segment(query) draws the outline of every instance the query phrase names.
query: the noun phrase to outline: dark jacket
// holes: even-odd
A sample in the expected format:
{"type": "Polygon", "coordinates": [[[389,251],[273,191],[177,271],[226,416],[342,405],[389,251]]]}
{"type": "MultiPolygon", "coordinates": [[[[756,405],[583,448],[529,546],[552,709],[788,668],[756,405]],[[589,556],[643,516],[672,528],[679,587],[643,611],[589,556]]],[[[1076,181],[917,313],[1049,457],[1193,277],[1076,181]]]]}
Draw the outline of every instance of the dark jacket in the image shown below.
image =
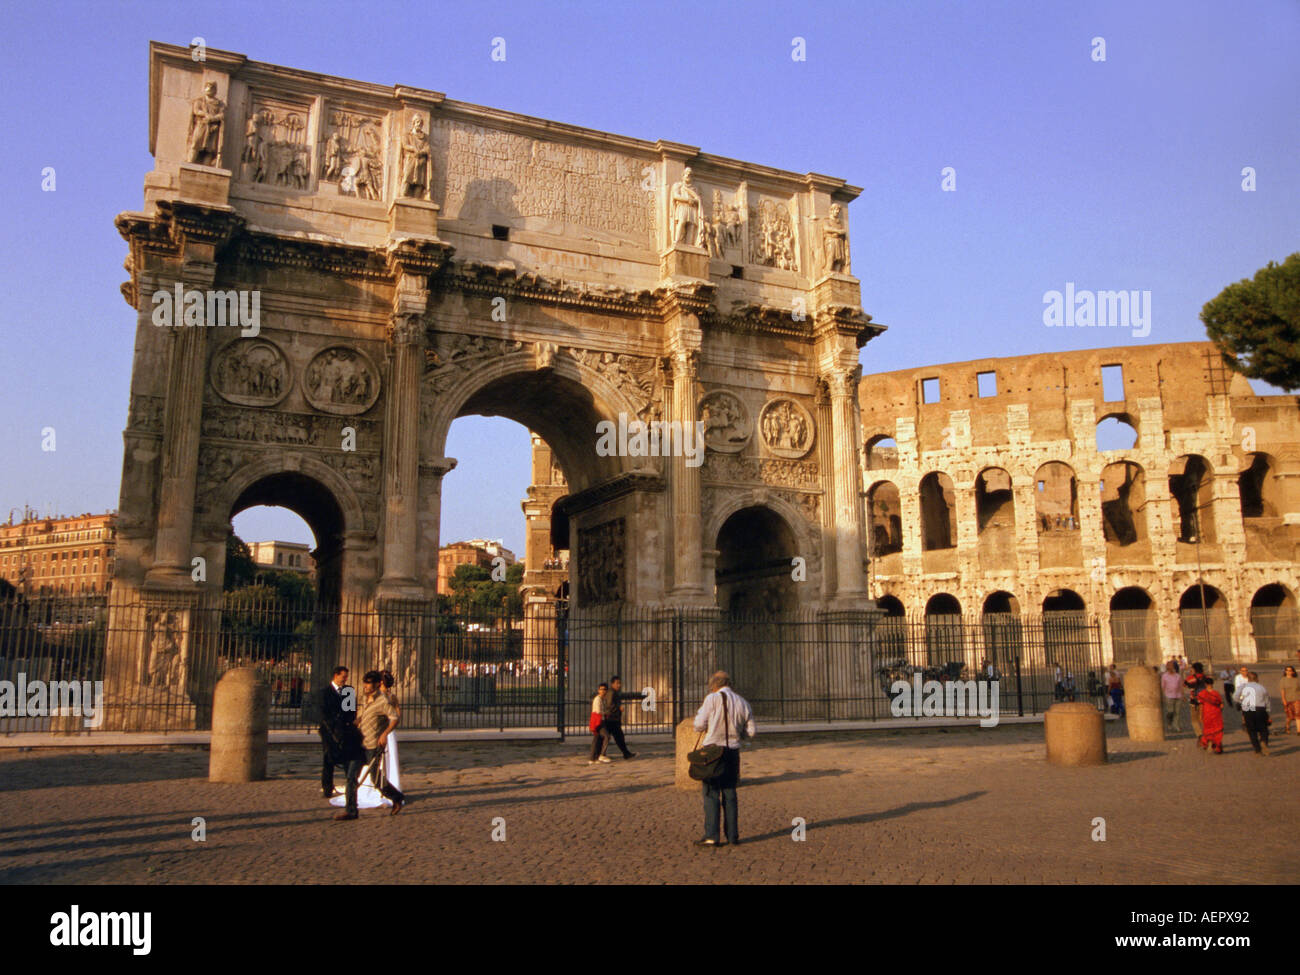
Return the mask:
{"type": "Polygon", "coordinates": [[[622,717],[622,709],[621,702],[627,700],[639,700],[645,697],[644,693],[624,691],[616,692],[610,690],[605,716],[605,722],[621,723],[622,717]]]}
{"type": "MultiPolygon", "coordinates": [[[[331,682],[320,690],[321,718],[319,732],[326,753],[337,764],[343,764],[350,760],[363,759],[365,754],[360,731],[356,726],[356,709],[344,710],[343,705],[343,694],[335,690],[331,682]]],[[[353,690],[345,685],[344,691],[353,690]]]]}

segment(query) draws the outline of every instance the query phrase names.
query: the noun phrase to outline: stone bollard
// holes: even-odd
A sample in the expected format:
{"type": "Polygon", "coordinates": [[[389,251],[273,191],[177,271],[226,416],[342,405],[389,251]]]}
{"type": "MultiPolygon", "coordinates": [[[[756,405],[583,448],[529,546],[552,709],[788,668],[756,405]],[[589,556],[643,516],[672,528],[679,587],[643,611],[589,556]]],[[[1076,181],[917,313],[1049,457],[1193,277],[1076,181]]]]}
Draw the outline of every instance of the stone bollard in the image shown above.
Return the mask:
{"type": "Polygon", "coordinates": [[[1091,703],[1056,703],[1045,713],[1044,724],[1048,763],[1069,767],[1101,765],[1107,762],[1103,716],[1091,703]]]}
{"type": "Polygon", "coordinates": [[[267,764],[270,688],[254,667],[241,667],[226,671],[214,691],[209,780],[215,782],[247,782],[265,779],[267,764]]]}
{"type": "Polygon", "coordinates": [[[1138,665],[1127,670],[1123,675],[1124,701],[1127,727],[1130,740],[1156,742],[1165,740],[1164,722],[1160,682],[1155,672],[1148,666],[1138,665]]]}
{"type": "Polygon", "coordinates": [[[681,720],[676,727],[675,739],[676,743],[675,756],[675,785],[678,790],[699,792],[700,782],[689,777],[687,755],[694,749],[699,733],[693,728],[693,717],[681,720]]]}

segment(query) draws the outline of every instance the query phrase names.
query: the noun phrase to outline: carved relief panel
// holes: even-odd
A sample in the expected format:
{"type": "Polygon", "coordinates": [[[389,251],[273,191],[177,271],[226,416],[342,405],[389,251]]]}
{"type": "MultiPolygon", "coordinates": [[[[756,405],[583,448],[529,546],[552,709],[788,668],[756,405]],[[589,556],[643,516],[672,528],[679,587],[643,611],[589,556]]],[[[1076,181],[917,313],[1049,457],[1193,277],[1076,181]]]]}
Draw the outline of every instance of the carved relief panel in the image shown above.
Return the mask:
{"type": "Polygon", "coordinates": [[[589,528],[581,529],[578,534],[578,546],[577,565],[579,602],[585,606],[622,601],[625,597],[626,555],[625,520],[620,518],[589,528]]]}
{"type": "Polygon", "coordinates": [[[291,384],[291,370],[286,356],[273,342],[259,338],[239,338],[216,350],[212,358],[209,373],[210,382],[217,393],[229,402],[247,406],[274,406],[288,394],[291,384]]]}
{"type": "Polygon", "coordinates": [[[704,426],[704,437],[707,448],[724,453],[736,453],[742,451],[751,438],[753,426],[747,409],[737,396],[725,390],[717,390],[706,394],[699,400],[698,415],[704,426]]]}
{"type": "Polygon", "coordinates": [[[367,356],[359,350],[344,346],[333,346],[316,353],[304,371],[302,382],[304,396],[311,405],[326,412],[343,415],[363,414],[373,406],[379,395],[379,372],[367,356]]]}
{"type": "Polygon", "coordinates": [[[326,109],[319,150],[321,182],[335,185],[339,194],[366,200],[381,200],[384,195],[384,117],[332,105],[326,109]]]}
{"type": "Polygon", "coordinates": [[[798,271],[798,245],[796,225],[788,202],[762,197],[749,209],[750,253],[750,263],[793,271],[798,271]]]}
{"type": "Polygon", "coordinates": [[[312,150],[309,134],[311,105],[309,101],[265,94],[254,91],[250,96],[245,117],[245,129],[240,158],[240,177],[247,181],[265,185],[301,190],[309,189],[312,173],[312,150]]]}
{"type": "Polygon", "coordinates": [[[783,398],[769,401],[760,413],[759,425],[763,442],[768,452],[777,457],[795,459],[805,456],[812,447],[814,436],[814,422],[808,410],[795,400],[783,398]]]}

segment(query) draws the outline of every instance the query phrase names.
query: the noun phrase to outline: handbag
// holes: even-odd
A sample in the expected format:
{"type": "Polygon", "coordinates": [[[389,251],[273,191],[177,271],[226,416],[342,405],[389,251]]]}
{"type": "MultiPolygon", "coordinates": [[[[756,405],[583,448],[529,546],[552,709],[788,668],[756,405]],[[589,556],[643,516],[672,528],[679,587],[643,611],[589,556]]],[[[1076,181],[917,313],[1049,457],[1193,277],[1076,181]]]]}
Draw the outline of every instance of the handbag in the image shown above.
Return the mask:
{"type": "MultiPolygon", "coordinates": [[[[725,746],[708,745],[703,748],[698,747],[705,732],[701,732],[697,740],[695,749],[688,753],[688,773],[691,778],[704,782],[710,781],[721,776],[725,769],[725,746]]],[[[729,747],[729,721],[727,711],[727,695],[720,690],[719,692],[723,702],[724,718],[724,736],[729,747]]]]}

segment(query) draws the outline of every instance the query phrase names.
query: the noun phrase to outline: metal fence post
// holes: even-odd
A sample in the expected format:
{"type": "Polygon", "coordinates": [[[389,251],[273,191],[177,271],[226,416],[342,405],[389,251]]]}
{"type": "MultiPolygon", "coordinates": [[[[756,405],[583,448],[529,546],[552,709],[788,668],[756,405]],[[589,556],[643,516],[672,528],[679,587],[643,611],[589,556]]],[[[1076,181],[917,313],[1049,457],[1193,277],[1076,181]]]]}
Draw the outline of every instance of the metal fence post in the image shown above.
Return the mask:
{"type": "Polygon", "coordinates": [[[1015,658],[1015,671],[1017,691],[1018,716],[1024,717],[1024,709],[1021,676],[1021,662],[1018,654],[1015,658]]]}

